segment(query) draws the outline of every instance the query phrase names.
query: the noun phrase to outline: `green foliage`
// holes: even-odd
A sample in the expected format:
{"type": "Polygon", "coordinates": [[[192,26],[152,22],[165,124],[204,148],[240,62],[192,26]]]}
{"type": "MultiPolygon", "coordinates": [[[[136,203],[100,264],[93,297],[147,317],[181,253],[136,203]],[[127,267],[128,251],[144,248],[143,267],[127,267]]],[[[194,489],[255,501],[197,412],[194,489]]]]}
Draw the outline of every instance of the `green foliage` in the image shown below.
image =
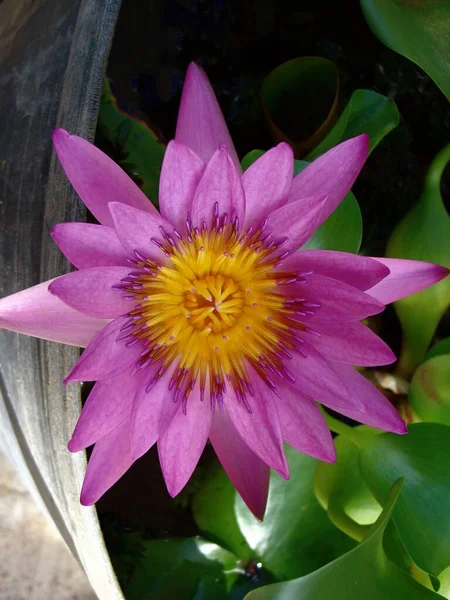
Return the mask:
{"type": "MultiPolygon", "coordinates": [[[[317,467],[314,479],[314,489],[316,497],[328,513],[330,519],[334,525],[358,541],[362,540],[366,536],[368,526],[373,524],[380,514],[380,507],[363,478],[359,466],[359,449],[352,441],[341,434],[335,440],[337,459],[335,464],[320,462],[317,467]]],[[[371,435],[376,435],[376,431],[365,427],[358,427],[357,430],[370,432],[371,435]]]]}
{"type": "Polygon", "coordinates": [[[264,522],[258,522],[237,495],[235,508],[239,527],[250,545],[263,564],[268,569],[279,579],[288,579],[308,573],[334,559],[353,547],[354,543],[332,525],[324,511],[315,498],[312,485],[314,474],[318,461],[291,448],[286,445],[286,454],[289,462],[291,479],[286,481],[272,471],[271,475],[269,497],[264,522]]]}
{"type": "Polygon", "coordinates": [[[428,360],[436,356],[444,355],[446,354],[450,354],[450,337],[441,340],[432,347],[427,353],[424,360],[428,360]]]}
{"type": "Polygon", "coordinates": [[[210,467],[199,490],[193,499],[192,506],[194,517],[202,533],[210,539],[219,543],[233,552],[243,560],[248,561],[255,555],[249,546],[237,523],[234,507],[236,491],[219,462],[215,462],[210,467]]]}
{"type": "Polygon", "coordinates": [[[369,90],[360,89],[354,92],[337,122],[322,141],[308,154],[307,159],[312,160],[343,141],[364,133],[368,133],[370,140],[370,151],[372,151],[387,134],[399,124],[399,113],[394,100],[369,90]]]}
{"type": "Polygon", "coordinates": [[[228,548],[232,548],[241,559],[248,560],[248,546],[255,560],[262,562],[263,566],[280,579],[293,578],[316,569],[340,555],[353,546],[353,542],[333,526],[315,498],[312,488],[312,480],[318,461],[300,453],[286,446],[292,479],[288,483],[272,471],[267,511],[263,523],[256,520],[235,491],[231,483],[225,476],[220,477],[216,468],[212,469],[212,477],[206,476],[204,487],[199,490],[199,497],[194,503],[194,515],[203,532],[207,526],[208,534],[228,548]],[[225,522],[221,524],[217,514],[224,515],[225,522]],[[242,544],[242,538],[246,539],[249,546],[242,544]],[[211,514],[215,510],[215,520],[211,514]],[[208,495],[214,489],[213,496],[208,495]]]}
{"type": "MultiPolygon", "coordinates": [[[[450,218],[443,203],[440,188],[442,174],[450,158],[450,145],[447,145],[436,157],[429,168],[422,197],[415,207],[407,214],[394,231],[389,242],[386,255],[390,257],[403,258],[427,261],[450,267],[450,218]]],[[[435,285],[395,303],[395,308],[401,322],[404,337],[398,373],[404,377],[409,377],[423,358],[442,316],[450,303],[450,278],[448,277],[435,285]]]]}
{"type": "Polygon", "coordinates": [[[229,598],[228,593],[244,571],[236,556],[217,545],[202,539],[194,538],[179,539],[173,538],[149,540],[144,543],[145,551],[140,564],[136,569],[125,591],[127,600],[142,600],[146,598],[161,600],[170,600],[174,598],[181,600],[190,600],[195,597],[204,600],[219,600],[229,598]]]}
{"type": "Polygon", "coordinates": [[[446,0],[361,0],[361,5],[366,19],[373,32],[385,45],[419,65],[435,82],[450,101],[450,3],[446,0]]]}
{"type": "Polygon", "coordinates": [[[110,88],[108,80],[104,79],[98,121],[98,128],[105,137],[113,146],[115,154],[114,159],[139,186],[155,206],[158,206],[158,191],[160,172],[165,150],[165,146],[159,140],[157,136],[143,120],[133,117],[119,108],[110,88]]]}
{"type": "Polygon", "coordinates": [[[323,137],[333,124],[337,108],[339,88],[339,77],[337,69],[333,63],[323,58],[317,57],[300,57],[286,62],[278,66],[265,78],[261,90],[262,104],[275,141],[285,140],[290,142],[294,149],[297,157],[314,147],[323,137]]]}
{"type": "Polygon", "coordinates": [[[402,542],[413,561],[423,570],[437,577],[450,563],[450,474],[448,468],[450,460],[450,428],[441,424],[429,423],[410,425],[408,435],[385,434],[377,436],[368,436],[360,454],[360,465],[364,477],[378,501],[384,503],[392,483],[400,477],[404,477],[405,483],[393,515],[394,522],[402,542]]]}
{"type": "Polygon", "coordinates": [[[418,600],[437,599],[438,595],[422,586],[391,562],[383,549],[383,536],[399,497],[402,483],[398,481],[393,486],[387,497],[383,511],[364,541],[351,551],[313,573],[291,581],[270,585],[251,592],[245,600],[348,600],[352,598],[364,598],[365,600],[398,599],[418,600]]]}
{"type": "Polygon", "coordinates": [[[445,354],[441,355],[436,355],[428,360],[418,367],[412,380],[409,392],[409,401],[415,412],[422,421],[430,421],[450,425],[450,354],[445,354]]]}

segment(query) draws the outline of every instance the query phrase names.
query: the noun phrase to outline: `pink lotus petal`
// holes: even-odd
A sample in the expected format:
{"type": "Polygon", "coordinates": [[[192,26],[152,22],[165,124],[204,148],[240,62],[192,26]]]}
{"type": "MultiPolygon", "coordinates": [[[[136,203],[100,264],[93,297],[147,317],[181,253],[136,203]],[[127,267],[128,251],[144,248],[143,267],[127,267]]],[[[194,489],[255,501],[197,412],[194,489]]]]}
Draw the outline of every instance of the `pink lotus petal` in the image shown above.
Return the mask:
{"type": "Polygon", "coordinates": [[[311,321],[312,327],[314,322],[329,323],[353,321],[359,321],[369,316],[380,313],[385,309],[384,305],[368,294],[341,282],[322,275],[313,274],[306,276],[306,283],[291,284],[285,291],[287,295],[306,299],[308,303],[317,304],[321,306],[312,309],[315,314],[300,317],[305,322],[311,321]]]}
{"type": "Polygon", "coordinates": [[[146,453],[157,441],[171,423],[181,406],[181,401],[174,402],[173,394],[168,388],[175,366],[173,364],[153,386],[147,393],[147,390],[154,374],[149,374],[136,393],[131,415],[131,442],[132,454],[135,460],[146,453]]]}
{"type": "Polygon", "coordinates": [[[49,291],[69,306],[78,311],[94,317],[105,318],[114,318],[130,311],[133,307],[123,297],[126,292],[114,289],[113,286],[118,285],[130,272],[130,267],[122,267],[94,267],[72,272],[55,279],[49,286],[49,291]]]}
{"type": "Polygon", "coordinates": [[[214,210],[218,206],[218,215],[222,216],[226,212],[231,219],[236,214],[241,225],[244,221],[245,211],[245,199],[240,177],[226,149],[222,146],[213,156],[207,166],[198,186],[193,200],[191,216],[194,226],[202,227],[204,221],[209,228],[213,222],[214,210]]]}
{"type": "Polygon", "coordinates": [[[0,327],[9,330],[44,339],[82,347],[87,346],[94,337],[109,321],[91,317],[74,310],[49,292],[48,287],[56,280],[50,280],[6,297],[0,300],[0,327]]]}
{"type": "Polygon", "coordinates": [[[342,366],[328,360],[311,344],[306,342],[300,346],[302,351],[306,354],[306,358],[295,351],[292,352],[292,357],[287,364],[289,370],[295,381],[287,384],[283,379],[281,386],[288,385],[305,396],[314,399],[335,410],[347,409],[360,410],[363,402],[354,392],[351,386],[342,373],[342,366]]]}
{"type": "Polygon", "coordinates": [[[63,129],[56,129],[53,133],[53,144],[64,171],[78,194],[84,203],[101,224],[111,226],[113,222],[108,207],[109,202],[120,202],[151,213],[157,212],[145,195],[117,164],[88,141],[75,135],[71,135],[63,129]]]}
{"type": "Polygon", "coordinates": [[[152,239],[160,243],[164,241],[160,227],[168,234],[172,234],[173,226],[157,214],[150,214],[145,212],[120,203],[111,203],[109,207],[114,223],[115,228],[120,241],[127,251],[133,256],[135,251],[150,259],[159,262],[165,262],[165,257],[163,252],[158,245],[153,242],[152,239]]]}
{"type": "Polygon", "coordinates": [[[341,281],[358,289],[364,291],[373,286],[389,275],[389,269],[377,260],[344,252],[324,250],[302,250],[287,257],[282,264],[282,270],[290,272],[302,272],[313,271],[314,274],[323,275],[341,281]]]}
{"type": "Polygon", "coordinates": [[[229,391],[224,397],[224,407],[238,433],[251,450],[263,461],[279,473],[285,479],[289,479],[289,469],[284,452],[282,435],[276,403],[273,394],[254,371],[251,371],[251,381],[255,396],[247,398],[252,412],[246,408],[243,402],[238,402],[234,392],[229,391]]]}
{"type": "Polygon", "coordinates": [[[169,494],[174,497],[183,489],[189,480],[198,462],[206,444],[209,435],[214,413],[208,401],[201,401],[198,389],[194,390],[188,400],[186,415],[180,409],[173,419],[170,425],[158,441],[158,453],[162,471],[169,494]]]}
{"type": "Polygon", "coordinates": [[[210,433],[210,440],[221,463],[232,483],[248,507],[257,519],[262,520],[265,512],[268,495],[270,468],[253,453],[237,432],[225,410],[216,410],[210,433]]]}
{"type": "Polygon", "coordinates": [[[142,374],[131,376],[131,369],[128,370],[114,378],[96,382],[84,405],[68,446],[69,451],[76,452],[84,449],[93,444],[116,428],[122,421],[130,415],[133,402],[137,389],[141,385],[142,374]]]}
{"type": "Polygon", "coordinates": [[[251,225],[258,226],[269,214],[287,203],[293,177],[293,151],[289,145],[283,142],[266,152],[245,171],[242,176],[242,182],[245,194],[246,204],[246,217],[244,229],[251,225]]]}
{"type": "Polygon", "coordinates": [[[346,364],[362,366],[377,366],[395,363],[396,357],[387,344],[370,329],[359,322],[336,323],[315,324],[314,330],[320,333],[320,337],[307,331],[302,332],[302,337],[307,340],[322,353],[324,357],[335,362],[346,364]]]}
{"type": "Polygon", "coordinates": [[[175,139],[192,149],[205,163],[209,162],[213,155],[220,146],[225,145],[237,170],[240,172],[240,164],[232,140],[213,90],[203,69],[194,63],[191,63],[187,71],[178,116],[175,139]]]}
{"type": "Polygon", "coordinates": [[[390,274],[382,281],[366,292],[386,304],[396,301],[405,297],[416,293],[436,283],[449,275],[450,271],[446,267],[427,262],[402,259],[380,258],[376,257],[375,260],[381,263],[390,269],[390,274]]]}
{"type": "Polygon", "coordinates": [[[185,224],[188,211],[190,211],[195,191],[207,165],[189,148],[178,141],[171,141],[167,147],[165,154],[161,172],[159,188],[159,204],[162,217],[172,224],[181,233],[185,233],[185,224]]]}
{"type": "Polygon", "coordinates": [[[324,418],[313,400],[302,395],[288,386],[278,386],[281,397],[277,404],[284,440],[291,446],[301,452],[327,462],[335,462],[336,454],[331,434],[324,418]]]}
{"type": "Polygon", "coordinates": [[[131,466],[134,462],[131,456],[130,447],[130,435],[129,431],[130,423],[129,417],[124,420],[113,430],[96,443],[89,461],[80,497],[81,504],[89,506],[97,502],[105,492],[113,486],[131,466]]]}
{"type": "Polygon", "coordinates": [[[351,188],[366,160],[369,148],[369,135],[363,134],[340,144],[316,159],[306,168],[294,178],[289,199],[289,202],[296,202],[300,199],[316,194],[328,195],[327,202],[322,214],[322,222],[335,210],[351,188]]]}
{"type": "Polygon", "coordinates": [[[282,247],[282,252],[293,252],[297,250],[308,240],[322,221],[322,212],[327,200],[327,196],[321,195],[305,198],[299,201],[284,205],[273,212],[268,216],[267,231],[272,233],[280,239],[287,238],[287,240],[282,247]]]}
{"type": "Polygon", "coordinates": [[[51,235],[61,251],[74,266],[79,269],[101,266],[129,266],[127,259],[129,255],[120,242],[113,228],[93,224],[72,222],[58,224],[52,228],[51,235]]]}
{"type": "Polygon", "coordinates": [[[118,318],[111,322],[99,332],[89,344],[67,377],[64,382],[75,381],[93,381],[109,379],[122,373],[134,365],[139,358],[144,348],[144,344],[140,342],[129,345],[124,341],[118,342],[117,339],[124,335],[121,329],[130,321],[126,315],[118,318]]]}
{"type": "Polygon", "coordinates": [[[360,405],[359,409],[347,408],[342,407],[335,410],[350,418],[373,427],[383,430],[399,434],[403,434],[407,433],[406,425],[394,407],[382,393],[363,376],[350,366],[344,365],[335,365],[345,379],[354,396],[359,398],[360,405]]]}

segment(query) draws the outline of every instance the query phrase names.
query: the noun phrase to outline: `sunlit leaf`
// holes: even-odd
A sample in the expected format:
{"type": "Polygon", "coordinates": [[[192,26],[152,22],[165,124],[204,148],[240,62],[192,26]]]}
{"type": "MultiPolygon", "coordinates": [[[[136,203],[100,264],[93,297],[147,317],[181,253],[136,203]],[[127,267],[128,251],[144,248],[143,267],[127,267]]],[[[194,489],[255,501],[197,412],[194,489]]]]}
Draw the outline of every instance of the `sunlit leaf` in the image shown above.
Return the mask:
{"type": "MultiPolygon", "coordinates": [[[[392,257],[429,261],[450,267],[450,218],[443,203],[440,191],[441,176],[450,158],[450,145],[447,145],[436,157],[429,168],[422,197],[415,207],[407,214],[394,231],[389,242],[386,255],[392,257]]],[[[439,321],[450,303],[450,276],[435,285],[395,303],[395,307],[403,329],[403,342],[399,366],[399,374],[408,378],[422,360],[434,334],[439,321]]]]}
{"type": "MultiPolygon", "coordinates": [[[[359,467],[359,448],[351,441],[340,434],[334,441],[337,455],[336,463],[332,464],[319,461],[314,478],[314,489],[316,497],[327,511],[331,521],[339,528],[355,539],[361,541],[367,533],[367,527],[375,522],[381,511],[380,507],[362,476],[359,467]]],[[[357,427],[361,432],[367,430],[366,435],[375,435],[374,431],[369,433],[369,428],[357,427]]]]}
{"type": "Polygon", "coordinates": [[[371,152],[387,134],[399,124],[399,114],[394,100],[372,91],[359,89],[354,92],[337,122],[322,141],[308,154],[307,159],[312,160],[338,144],[346,140],[366,132],[370,139],[370,150],[371,152]]]}
{"type": "Polygon", "coordinates": [[[112,146],[115,154],[114,159],[141,188],[154,205],[158,207],[158,195],[159,179],[165,148],[156,135],[145,122],[120,109],[114,96],[111,91],[108,80],[104,79],[98,121],[98,128],[112,146]]]}
{"type": "Polygon", "coordinates": [[[418,423],[410,426],[408,435],[402,436],[387,434],[369,437],[360,453],[360,464],[363,475],[378,501],[384,503],[391,485],[400,477],[404,477],[404,486],[393,516],[394,522],[402,542],[413,561],[423,570],[436,576],[450,564],[450,472],[448,466],[450,462],[450,428],[444,425],[433,423],[418,423]]]}
{"type": "Polygon", "coordinates": [[[384,510],[370,531],[366,539],[351,551],[316,571],[301,578],[260,588],[247,595],[245,600],[348,600],[352,599],[377,600],[418,600],[439,599],[438,595],[422,586],[390,561],[383,550],[383,535],[400,493],[400,482],[397,482],[388,494],[384,510]]]}
{"type": "Polygon", "coordinates": [[[412,380],[408,396],[411,405],[415,412],[421,420],[445,424],[450,426],[450,354],[435,356],[421,364],[416,371],[412,380]]]}
{"type": "Polygon", "coordinates": [[[361,5],[366,19],[374,34],[387,46],[419,65],[435,82],[450,101],[450,3],[446,0],[361,0],[361,5]]]}
{"type": "Polygon", "coordinates": [[[446,569],[440,574],[439,579],[441,586],[439,590],[439,594],[445,598],[449,599],[450,600],[450,567],[446,569]]]}
{"type": "Polygon", "coordinates": [[[261,96],[264,110],[275,141],[288,141],[294,149],[295,155],[299,157],[316,146],[323,138],[334,123],[338,104],[339,84],[339,76],[335,65],[326,59],[318,57],[301,57],[283,63],[273,70],[264,80],[261,90],[261,96]]]}
{"type": "Polygon", "coordinates": [[[248,543],[265,567],[281,579],[287,579],[299,576],[312,571],[341,555],[353,546],[354,542],[333,526],[326,513],[316,500],[313,490],[313,477],[318,461],[286,446],[291,476],[290,481],[286,481],[272,471],[267,509],[263,523],[256,520],[240,498],[236,495],[236,511],[238,523],[248,543]]]}

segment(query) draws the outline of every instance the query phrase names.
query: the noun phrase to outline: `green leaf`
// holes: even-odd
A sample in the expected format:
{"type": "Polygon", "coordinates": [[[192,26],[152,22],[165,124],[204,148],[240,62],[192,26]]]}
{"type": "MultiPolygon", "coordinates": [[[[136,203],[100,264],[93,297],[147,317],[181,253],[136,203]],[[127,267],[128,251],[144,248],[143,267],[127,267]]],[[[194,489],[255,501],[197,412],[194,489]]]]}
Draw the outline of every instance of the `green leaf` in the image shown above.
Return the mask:
{"type": "Polygon", "coordinates": [[[145,542],[145,553],[143,558],[137,566],[125,591],[126,600],[142,600],[148,597],[157,600],[171,600],[175,598],[179,600],[190,600],[196,598],[204,600],[219,600],[228,598],[228,593],[241,575],[243,571],[235,555],[215,544],[198,538],[174,539],[156,539],[145,542]]]}
{"type": "Polygon", "coordinates": [[[450,567],[446,569],[440,574],[439,579],[441,586],[439,590],[439,594],[445,598],[449,599],[450,600],[450,567]]]}
{"type": "Polygon", "coordinates": [[[432,347],[427,353],[424,360],[428,360],[436,356],[444,355],[446,354],[450,354],[450,337],[441,340],[432,347]]]}
{"type": "Polygon", "coordinates": [[[359,89],[353,93],[347,105],[335,125],[322,141],[308,154],[307,159],[312,160],[338,144],[346,140],[366,132],[370,138],[370,151],[372,151],[387,134],[399,124],[399,113],[394,100],[369,90],[359,89]]]}
{"type": "Polygon", "coordinates": [[[263,523],[256,520],[240,498],[236,496],[236,513],[239,526],[248,543],[265,567],[280,579],[290,579],[312,571],[341,555],[353,546],[355,543],[333,526],[314,496],[312,481],[318,461],[287,446],[286,451],[289,462],[291,477],[290,481],[285,481],[274,472],[271,473],[270,488],[266,514],[263,523]]]}
{"type": "Polygon", "coordinates": [[[261,88],[261,97],[265,113],[275,141],[288,141],[294,149],[295,155],[300,156],[317,145],[334,123],[338,104],[339,82],[338,72],[334,64],[326,59],[318,57],[300,57],[283,63],[273,70],[265,79],[261,88]]]}
{"type": "MultiPolygon", "coordinates": [[[[423,193],[419,202],[405,217],[395,229],[389,242],[386,256],[427,261],[450,267],[450,218],[443,203],[440,191],[441,176],[450,158],[450,145],[447,145],[436,157],[429,168],[423,193]]],[[[435,332],[437,325],[450,303],[450,276],[433,286],[395,303],[395,309],[399,317],[404,335],[398,370],[398,374],[408,379],[422,360],[435,332]]]]}
{"type": "MultiPolygon", "coordinates": [[[[336,463],[332,464],[319,461],[314,478],[314,489],[316,497],[328,513],[330,520],[340,529],[359,542],[366,536],[368,526],[373,524],[380,514],[381,509],[360,472],[359,465],[359,448],[351,441],[340,434],[334,441],[337,455],[336,463]]],[[[366,435],[376,435],[375,431],[371,431],[367,428],[357,427],[360,432],[366,431],[366,435]]]]}
{"type": "Polygon", "coordinates": [[[432,423],[422,423],[410,425],[408,435],[385,434],[368,438],[360,454],[360,464],[363,475],[378,501],[383,503],[393,482],[403,475],[405,482],[393,516],[394,522],[402,542],[413,561],[423,570],[437,577],[441,571],[450,564],[450,473],[448,467],[450,463],[450,428],[444,425],[432,423]]]}
{"type": "Polygon", "coordinates": [[[236,554],[239,558],[245,562],[253,558],[254,554],[238,526],[234,509],[235,489],[220,464],[216,462],[209,467],[200,488],[194,497],[192,503],[192,511],[195,519],[202,533],[210,539],[224,546],[236,554]]]}
{"type": "Polygon", "coordinates": [[[383,535],[399,496],[401,485],[398,481],[392,488],[387,498],[384,510],[370,531],[368,537],[354,549],[331,563],[310,574],[295,580],[266,586],[253,591],[247,595],[245,600],[349,600],[353,598],[368,600],[418,600],[439,599],[438,595],[422,586],[391,562],[387,557],[383,549],[383,535]]]}
{"type": "Polygon", "coordinates": [[[159,140],[157,136],[143,120],[133,117],[119,108],[110,88],[107,78],[104,79],[98,121],[98,126],[101,132],[112,145],[117,155],[113,158],[139,186],[155,206],[158,206],[158,192],[160,172],[165,151],[165,146],[159,140]]]}
{"type": "Polygon", "coordinates": [[[435,356],[428,360],[418,367],[412,380],[409,392],[409,401],[415,412],[422,421],[427,421],[445,424],[450,426],[450,354],[435,356]]]}
{"type": "Polygon", "coordinates": [[[373,32],[385,45],[419,65],[435,82],[450,101],[450,3],[446,0],[361,0],[361,5],[366,19],[373,32]]]}
{"type": "MultiPolygon", "coordinates": [[[[321,249],[334,250],[357,253],[360,247],[362,238],[362,218],[360,209],[357,201],[352,192],[349,192],[342,202],[330,216],[314,233],[302,249],[321,249]]],[[[253,150],[244,157],[241,162],[244,171],[265,152],[258,150],[253,150]]],[[[299,173],[310,163],[302,160],[295,160],[294,165],[294,176],[299,173]]]]}

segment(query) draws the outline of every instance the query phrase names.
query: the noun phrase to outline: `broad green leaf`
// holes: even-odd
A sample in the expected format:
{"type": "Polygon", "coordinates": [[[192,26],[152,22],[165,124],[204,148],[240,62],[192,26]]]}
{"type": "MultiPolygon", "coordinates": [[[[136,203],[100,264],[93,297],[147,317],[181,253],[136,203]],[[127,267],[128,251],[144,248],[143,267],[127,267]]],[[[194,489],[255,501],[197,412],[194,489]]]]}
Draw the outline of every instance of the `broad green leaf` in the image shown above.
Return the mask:
{"type": "MultiPolygon", "coordinates": [[[[344,436],[340,435],[334,440],[337,456],[336,463],[332,464],[319,461],[314,478],[314,489],[316,497],[328,513],[330,520],[340,529],[356,540],[361,541],[367,533],[367,527],[375,522],[381,511],[380,507],[362,476],[359,467],[359,449],[354,443],[344,436]]],[[[364,428],[357,428],[362,432],[364,428]]],[[[371,432],[366,435],[375,435],[371,432]]]]}
{"type": "Polygon", "coordinates": [[[388,524],[400,493],[400,482],[397,482],[392,488],[387,498],[383,512],[371,529],[366,539],[351,551],[309,575],[291,581],[269,585],[253,591],[246,596],[245,600],[360,600],[437,600],[440,596],[422,586],[390,561],[383,550],[383,534],[388,524]]]}
{"type": "Polygon", "coordinates": [[[438,342],[431,348],[430,348],[425,356],[425,361],[440,355],[450,354],[450,337],[442,339],[438,342]]]}
{"type": "MultiPolygon", "coordinates": [[[[350,192],[341,203],[325,222],[317,229],[302,249],[321,249],[334,250],[357,253],[360,247],[362,236],[362,221],[361,212],[357,201],[352,192],[350,192]]],[[[264,153],[260,150],[253,150],[244,157],[241,163],[244,170],[246,169],[264,153]]],[[[309,163],[305,161],[295,160],[294,173],[296,175],[304,169],[309,163]]]]}
{"type": "Polygon", "coordinates": [[[446,0],[361,0],[361,5],[366,19],[373,32],[385,45],[419,65],[435,82],[450,101],[450,2],[446,0]]]}
{"type": "Polygon", "coordinates": [[[354,542],[333,526],[326,514],[315,498],[312,485],[314,474],[318,461],[287,446],[286,451],[289,462],[291,476],[290,481],[285,481],[274,472],[271,473],[269,497],[265,518],[262,523],[256,520],[240,498],[236,496],[236,511],[238,523],[248,543],[265,567],[280,579],[289,579],[311,572],[339,556],[354,546],[354,542]]]}
{"type": "Polygon", "coordinates": [[[450,474],[448,466],[450,462],[450,428],[444,425],[432,423],[418,423],[410,426],[408,435],[402,436],[387,434],[369,437],[360,453],[360,464],[363,475],[378,501],[382,504],[385,500],[391,485],[400,477],[404,477],[405,482],[393,516],[394,522],[402,542],[413,561],[423,570],[437,577],[450,563],[450,474]]]}
{"type": "Polygon", "coordinates": [[[426,361],[418,367],[412,380],[408,395],[410,403],[415,412],[422,421],[427,421],[445,424],[450,426],[450,354],[436,356],[426,361]]]}
{"type": "Polygon", "coordinates": [[[243,572],[236,556],[228,551],[213,543],[197,538],[173,539],[156,539],[145,542],[145,553],[133,574],[125,592],[126,600],[141,600],[145,598],[150,598],[160,600],[168,600],[174,598],[178,600],[190,600],[196,597],[206,600],[218,600],[227,598],[229,592],[243,572]],[[202,591],[202,595],[196,596],[202,591]]]}
{"type": "Polygon", "coordinates": [[[308,154],[307,159],[312,160],[342,142],[363,133],[367,133],[370,138],[370,150],[371,152],[387,134],[399,124],[399,113],[394,100],[369,90],[360,89],[354,92],[336,124],[321,142],[308,154]]]}
{"type": "Polygon", "coordinates": [[[155,206],[158,206],[158,192],[160,172],[165,151],[165,146],[159,141],[157,136],[144,121],[130,115],[120,109],[111,91],[108,80],[105,78],[103,85],[98,121],[98,126],[101,132],[112,145],[116,153],[115,160],[139,186],[155,206]]]}
{"type": "Polygon", "coordinates": [[[216,462],[208,468],[200,488],[193,498],[192,509],[194,517],[202,533],[210,539],[222,545],[232,551],[242,560],[246,562],[251,559],[254,555],[238,526],[234,509],[235,489],[220,464],[216,462]]]}
{"type": "Polygon", "coordinates": [[[326,59],[318,57],[300,57],[283,63],[273,70],[265,79],[261,88],[261,97],[265,113],[273,136],[276,141],[288,141],[294,149],[295,155],[298,157],[316,146],[333,125],[335,118],[338,104],[339,84],[339,77],[338,72],[334,64],[326,59]]]}
{"type": "MultiPolygon", "coordinates": [[[[447,145],[436,157],[429,168],[422,197],[418,203],[405,217],[395,229],[388,244],[386,256],[427,261],[450,267],[450,218],[444,206],[440,191],[441,176],[450,158],[450,145],[447,145]]],[[[435,332],[437,325],[450,303],[450,276],[433,286],[395,303],[395,307],[403,329],[403,342],[398,371],[401,376],[408,378],[422,360],[435,332]]]]}

